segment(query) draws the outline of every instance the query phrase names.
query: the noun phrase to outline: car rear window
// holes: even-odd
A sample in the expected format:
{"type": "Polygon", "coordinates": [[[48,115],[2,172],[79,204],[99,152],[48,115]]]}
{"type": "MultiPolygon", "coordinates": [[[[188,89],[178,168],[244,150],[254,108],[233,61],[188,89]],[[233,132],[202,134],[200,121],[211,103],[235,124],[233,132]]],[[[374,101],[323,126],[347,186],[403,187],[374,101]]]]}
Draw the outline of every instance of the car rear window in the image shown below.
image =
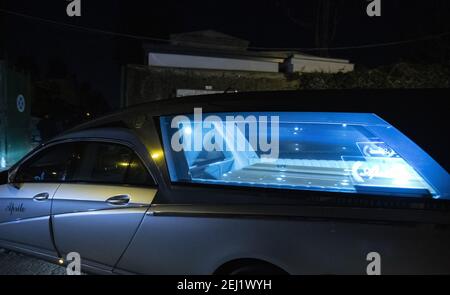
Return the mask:
{"type": "Polygon", "coordinates": [[[385,195],[445,198],[449,197],[448,183],[449,179],[448,173],[421,149],[392,126],[374,114],[342,113],[262,112],[252,113],[203,113],[197,108],[194,114],[178,116],[162,116],[160,122],[165,156],[171,180],[177,182],[255,187],[260,187],[385,195]]]}

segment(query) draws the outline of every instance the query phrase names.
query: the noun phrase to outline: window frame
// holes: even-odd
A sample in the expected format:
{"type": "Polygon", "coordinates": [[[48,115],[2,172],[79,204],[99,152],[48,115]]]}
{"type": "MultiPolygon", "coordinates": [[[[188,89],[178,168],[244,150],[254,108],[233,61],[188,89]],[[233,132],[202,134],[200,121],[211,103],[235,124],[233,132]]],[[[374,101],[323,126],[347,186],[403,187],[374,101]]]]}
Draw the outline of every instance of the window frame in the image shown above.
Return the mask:
{"type": "MultiPolygon", "coordinates": [[[[408,196],[394,196],[390,193],[343,192],[335,191],[313,190],[302,188],[277,187],[263,186],[253,186],[249,184],[240,185],[219,183],[195,182],[187,180],[173,180],[170,171],[168,156],[164,156],[164,164],[166,180],[172,188],[220,189],[225,190],[229,190],[235,192],[249,192],[255,190],[261,192],[278,194],[287,193],[293,193],[301,195],[317,196],[342,197],[350,198],[357,197],[359,198],[363,196],[369,199],[384,200],[398,200],[400,201],[408,199],[417,201],[419,200],[432,199],[433,201],[440,200],[448,200],[444,198],[435,198],[427,196],[414,195],[408,196]]],[[[374,126],[390,126],[389,130],[393,130],[397,131],[403,141],[407,142],[418,148],[419,152],[434,161],[433,159],[414,142],[401,131],[397,129],[390,123],[381,118],[377,113],[363,112],[343,112],[335,111],[331,112],[303,111],[298,112],[314,114],[319,113],[345,115],[345,114],[370,115],[374,117],[376,121],[374,126]],[[379,121],[383,123],[376,123],[379,121]]],[[[164,131],[161,122],[162,118],[169,118],[181,115],[191,116],[193,112],[178,112],[174,113],[170,112],[168,113],[163,113],[153,116],[153,123],[157,131],[159,137],[161,148],[165,154],[164,135],[164,131]]],[[[248,110],[242,111],[228,110],[224,111],[218,110],[207,110],[203,112],[203,116],[213,115],[217,113],[248,113],[248,110]]],[[[262,113],[269,112],[284,112],[288,113],[297,111],[273,110],[261,110],[262,113]]],[[[431,187],[436,190],[435,184],[423,177],[421,173],[414,168],[419,175],[424,178],[431,187]]],[[[356,120],[355,122],[349,122],[344,124],[363,125],[368,125],[367,122],[360,122],[356,120]]],[[[319,120],[317,123],[321,123],[319,120]]]]}
{"type": "Polygon", "coordinates": [[[84,184],[99,185],[122,186],[134,187],[151,188],[157,188],[158,184],[154,176],[151,172],[146,161],[144,159],[139,152],[135,151],[135,146],[129,142],[121,140],[100,138],[80,138],[76,139],[66,139],[53,142],[39,146],[37,149],[31,152],[15,165],[11,174],[12,183],[48,183],[71,184],[84,184]],[[72,180],[66,181],[31,181],[21,182],[16,180],[17,175],[20,171],[21,167],[29,161],[33,160],[33,158],[46,150],[53,147],[69,143],[84,143],[103,143],[119,145],[130,149],[141,163],[153,182],[152,184],[137,184],[115,183],[109,182],[87,181],[76,181],[72,180]]]}
{"type": "Polygon", "coordinates": [[[24,158],[18,163],[16,167],[14,167],[12,178],[12,183],[34,183],[32,184],[41,183],[67,183],[67,181],[63,181],[61,180],[57,181],[51,180],[53,181],[27,181],[17,180],[18,175],[21,171],[22,168],[31,161],[35,160],[37,156],[38,157],[49,149],[53,148],[59,145],[74,143],[77,143],[72,141],[70,142],[65,142],[57,144],[52,144],[44,145],[39,147],[34,151],[31,152],[24,158]]]}

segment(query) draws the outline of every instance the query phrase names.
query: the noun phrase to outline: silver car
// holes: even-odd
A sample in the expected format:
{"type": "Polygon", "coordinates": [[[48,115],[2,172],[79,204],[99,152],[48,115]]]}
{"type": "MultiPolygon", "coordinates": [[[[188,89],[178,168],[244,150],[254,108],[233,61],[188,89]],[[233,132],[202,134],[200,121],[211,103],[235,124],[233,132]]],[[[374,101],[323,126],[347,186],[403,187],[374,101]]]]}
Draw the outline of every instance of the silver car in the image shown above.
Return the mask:
{"type": "Polygon", "coordinates": [[[64,263],[67,253],[79,252],[83,271],[102,274],[363,274],[371,272],[373,259],[379,259],[377,272],[383,274],[450,274],[450,194],[448,173],[426,153],[393,126],[374,113],[314,112],[277,93],[276,101],[248,95],[233,95],[185,98],[181,101],[162,101],[139,106],[86,123],[36,148],[8,171],[1,173],[0,196],[0,247],[37,256],[55,263],[64,263]]]}

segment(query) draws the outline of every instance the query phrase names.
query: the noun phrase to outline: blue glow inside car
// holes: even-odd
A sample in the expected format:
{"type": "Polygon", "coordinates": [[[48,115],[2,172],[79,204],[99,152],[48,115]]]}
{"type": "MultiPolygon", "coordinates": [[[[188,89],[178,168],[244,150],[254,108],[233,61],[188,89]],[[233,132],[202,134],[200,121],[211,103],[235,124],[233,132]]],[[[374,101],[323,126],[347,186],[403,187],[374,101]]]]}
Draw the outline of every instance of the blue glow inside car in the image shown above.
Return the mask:
{"type": "Polygon", "coordinates": [[[257,112],[255,113],[214,113],[177,116],[164,116],[160,118],[163,144],[171,181],[176,182],[201,183],[238,186],[260,187],[398,196],[449,198],[449,174],[418,146],[395,128],[374,114],[354,113],[257,112]]]}

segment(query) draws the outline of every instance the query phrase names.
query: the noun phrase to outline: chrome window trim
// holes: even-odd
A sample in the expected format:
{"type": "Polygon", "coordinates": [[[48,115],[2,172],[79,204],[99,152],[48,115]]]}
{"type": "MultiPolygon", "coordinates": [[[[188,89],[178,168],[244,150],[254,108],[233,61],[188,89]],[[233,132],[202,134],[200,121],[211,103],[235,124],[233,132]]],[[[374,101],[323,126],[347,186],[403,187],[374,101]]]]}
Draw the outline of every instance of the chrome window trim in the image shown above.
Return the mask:
{"type": "Polygon", "coordinates": [[[271,219],[275,218],[288,219],[302,219],[320,221],[324,221],[337,220],[345,222],[349,222],[385,224],[397,224],[407,226],[414,226],[419,224],[440,225],[446,228],[450,227],[449,211],[434,211],[399,209],[393,209],[385,208],[381,210],[377,208],[363,208],[315,206],[283,205],[230,205],[182,204],[152,204],[146,214],[151,216],[182,217],[223,218],[256,218],[271,219]]]}

